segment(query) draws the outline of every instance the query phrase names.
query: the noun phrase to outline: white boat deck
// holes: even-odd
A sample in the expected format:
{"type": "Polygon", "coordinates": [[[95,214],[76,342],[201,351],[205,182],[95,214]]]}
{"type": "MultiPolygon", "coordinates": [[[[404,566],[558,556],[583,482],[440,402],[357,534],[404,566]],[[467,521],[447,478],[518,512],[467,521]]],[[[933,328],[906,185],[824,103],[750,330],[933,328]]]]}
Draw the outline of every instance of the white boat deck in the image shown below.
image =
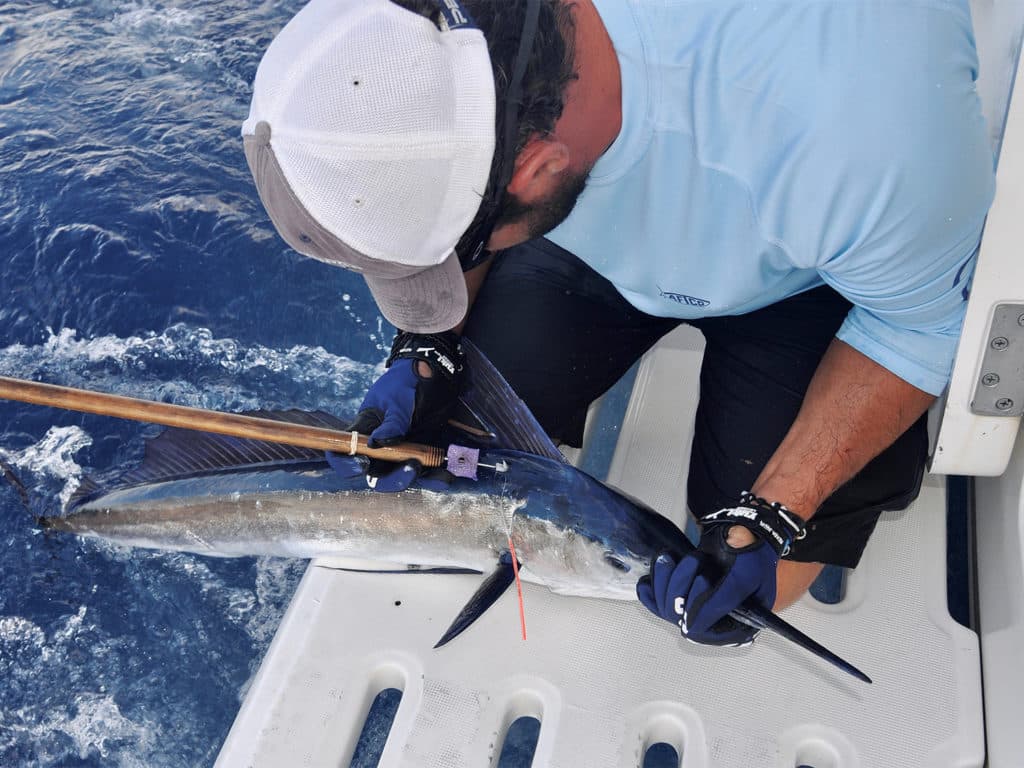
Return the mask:
{"type": "MultiPolygon", "coordinates": [[[[542,722],[533,765],[559,767],[641,766],[646,747],[663,741],[675,747],[683,768],[724,767],[981,766],[984,755],[978,638],[950,618],[945,606],[945,493],[942,480],[930,477],[917,503],[905,513],[886,516],[839,605],[824,605],[807,596],[784,617],[865,670],[876,682],[869,687],[766,632],[750,649],[710,649],[690,644],[636,603],[561,597],[527,584],[524,597],[529,635],[521,640],[516,596],[510,591],[457,641],[435,652],[432,646],[479,582],[479,577],[353,574],[311,566],[252,687],[221,754],[219,766],[348,766],[374,696],[388,687],[404,692],[379,765],[447,768],[493,765],[509,724],[524,715],[542,722]]],[[[677,446],[693,410],[680,407],[679,382],[692,381],[698,355],[694,334],[680,331],[666,339],[642,364],[612,466],[612,478],[622,489],[659,508],[683,514],[679,475],[686,464],[677,446]],[[677,405],[673,410],[656,407],[666,397],[677,405]]]]}
{"type": "MultiPolygon", "coordinates": [[[[1016,99],[1003,148],[996,205],[990,215],[948,402],[943,411],[935,468],[941,472],[986,475],[977,481],[978,594],[981,637],[953,622],[946,607],[945,477],[931,474],[915,504],[904,513],[885,514],[840,604],[824,605],[808,595],[783,616],[873,676],[874,685],[860,683],[765,631],[752,648],[722,650],[691,645],[635,603],[560,597],[526,584],[524,600],[530,639],[520,639],[517,600],[511,591],[459,639],[436,652],[432,646],[479,583],[479,577],[352,574],[310,566],[220,753],[218,766],[349,766],[371,704],[380,691],[397,687],[403,693],[378,765],[429,768],[496,765],[509,724],[526,715],[541,721],[533,765],[560,768],[641,767],[648,746],[662,742],[675,748],[681,768],[959,768],[1024,766],[1018,726],[1024,719],[1024,561],[1024,444],[1013,445],[1020,418],[975,415],[970,408],[993,309],[1000,302],[1024,302],[1024,265],[1019,244],[1024,237],[1024,98],[1016,99]]],[[[680,330],[656,348],[640,367],[609,471],[609,481],[677,521],[685,517],[685,472],[700,352],[697,336],[680,330]]],[[[979,91],[998,146],[1024,28],[1022,0],[973,0],[972,4],[981,60],[979,91]]]]}

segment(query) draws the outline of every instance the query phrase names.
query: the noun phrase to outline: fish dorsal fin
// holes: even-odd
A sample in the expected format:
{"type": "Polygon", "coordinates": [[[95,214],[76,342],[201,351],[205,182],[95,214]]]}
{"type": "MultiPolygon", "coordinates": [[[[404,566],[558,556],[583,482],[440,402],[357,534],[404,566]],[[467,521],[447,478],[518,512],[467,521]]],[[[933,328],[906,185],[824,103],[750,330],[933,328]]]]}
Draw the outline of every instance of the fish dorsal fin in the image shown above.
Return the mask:
{"type": "Polygon", "coordinates": [[[480,586],[459,613],[441,638],[434,647],[438,648],[452,640],[466,629],[484,613],[509,587],[513,583],[515,576],[512,559],[510,553],[503,553],[496,569],[480,586]]]}
{"type": "Polygon", "coordinates": [[[528,408],[480,350],[470,340],[463,338],[462,345],[470,375],[470,384],[460,397],[465,405],[495,436],[494,442],[496,446],[538,455],[563,463],[567,463],[565,458],[544,431],[528,408]]]}
{"type": "MultiPolygon", "coordinates": [[[[323,452],[319,450],[259,440],[196,431],[178,428],[169,428],[146,443],[144,460],[138,467],[125,473],[119,480],[120,484],[136,484],[170,479],[196,473],[213,472],[280,462],[303,462],[323,459],[323,452]]],[[[261,411],[245,413],[251,416],[332,429],[344,429],[345,424],[333,416],[324,412],[284,411],[261,411]]]]}
{"type": "Polygon", "coordinates": [[[83,477],[69,498],[65,508],[71,509],[95,494],[101,490],[101,486],[96,481],[89,477],[83,477]]]}

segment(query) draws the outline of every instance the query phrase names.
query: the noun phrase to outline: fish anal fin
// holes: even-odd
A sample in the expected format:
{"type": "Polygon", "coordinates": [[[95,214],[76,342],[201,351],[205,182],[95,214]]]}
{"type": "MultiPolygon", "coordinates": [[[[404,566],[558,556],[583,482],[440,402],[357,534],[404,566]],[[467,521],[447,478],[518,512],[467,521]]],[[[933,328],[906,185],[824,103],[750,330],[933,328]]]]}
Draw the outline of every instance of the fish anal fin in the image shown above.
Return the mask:
{"type": "Polygon", "coordinates": [[[512,558],[507,552],[503,554],[496,569],[484,581],[455,618],[444,634],[435,645],[435,649],[445,645],[464,631],[490,608],[515,580],[512,558]]]}
{"type": "Polygon", "coordinates": [[[409,574],[448,575],[480,575],[481,571],[476,569],[450,566],[426,566],[413,564],[388,566],[375,563],[360,565],[361,561],[353,561],[325,562],[321,558],[314,562],[315,567],[343,572],[355,573],[400,575],[409,574]]]}

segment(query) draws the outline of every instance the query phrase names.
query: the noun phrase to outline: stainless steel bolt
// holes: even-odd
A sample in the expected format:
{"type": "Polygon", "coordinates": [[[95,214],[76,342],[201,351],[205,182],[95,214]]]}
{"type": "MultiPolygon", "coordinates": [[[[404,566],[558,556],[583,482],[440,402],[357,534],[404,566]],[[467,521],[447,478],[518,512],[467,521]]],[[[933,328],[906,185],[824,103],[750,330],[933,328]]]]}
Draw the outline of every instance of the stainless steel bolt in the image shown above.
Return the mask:
{"type": "Polygon", "coordinates": [[[987,387],[994,387],[999,383],[1000,379],[999,375],[994,373],[987,373],[983,375],[981,380],[982,384],[987,387]]]}
{"type": "Polygon", "coordinates": [[[1002,398],[996,401],[995,406],[997,409],[1002,411],[1009,410],[1013,407],[1014,403],[1012,399],[1008,398],[1002,398]]]}
{"type": "Polygon", "coordinates": [[[990,344],[991,348],[995,350],[1002,350],[1006,349],[1009,344],[1008,338],[1000,336],[993,338],[990,344]]]}
{"type": "Polygon", "coordinates": [[[1024,314],[1021,314],[1018,318],[1018,325],[1024,327],[1024,314]]]}

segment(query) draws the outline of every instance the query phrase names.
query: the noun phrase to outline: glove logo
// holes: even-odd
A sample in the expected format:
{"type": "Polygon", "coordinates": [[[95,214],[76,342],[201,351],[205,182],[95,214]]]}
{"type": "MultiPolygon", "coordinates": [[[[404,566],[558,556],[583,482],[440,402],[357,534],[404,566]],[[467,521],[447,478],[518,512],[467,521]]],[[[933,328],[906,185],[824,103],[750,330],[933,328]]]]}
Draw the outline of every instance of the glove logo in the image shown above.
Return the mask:
{"type": "Polygon", "coordinates": [[[681,616],[685,616],[685,597],[681,596],[676,596],[674,603],[674,610],[677,615],[681,616]]]}
{"type": "Polygon", "coordinates": [[[733,509],[728,514],[733,517],[742,517],[751,520],[756,520],[758,516],[755,510],[742,507],[733,509]]]}
{"type": "Polygon", "coordinates": [[[752,509],[744,507],[738,507],[736,508],[722,509],[704,516],[701,521],[716,521],[720,516],[733,517],[740,517],[754,521],[758,520],[758,515],[756,511],[752,509]]]}

